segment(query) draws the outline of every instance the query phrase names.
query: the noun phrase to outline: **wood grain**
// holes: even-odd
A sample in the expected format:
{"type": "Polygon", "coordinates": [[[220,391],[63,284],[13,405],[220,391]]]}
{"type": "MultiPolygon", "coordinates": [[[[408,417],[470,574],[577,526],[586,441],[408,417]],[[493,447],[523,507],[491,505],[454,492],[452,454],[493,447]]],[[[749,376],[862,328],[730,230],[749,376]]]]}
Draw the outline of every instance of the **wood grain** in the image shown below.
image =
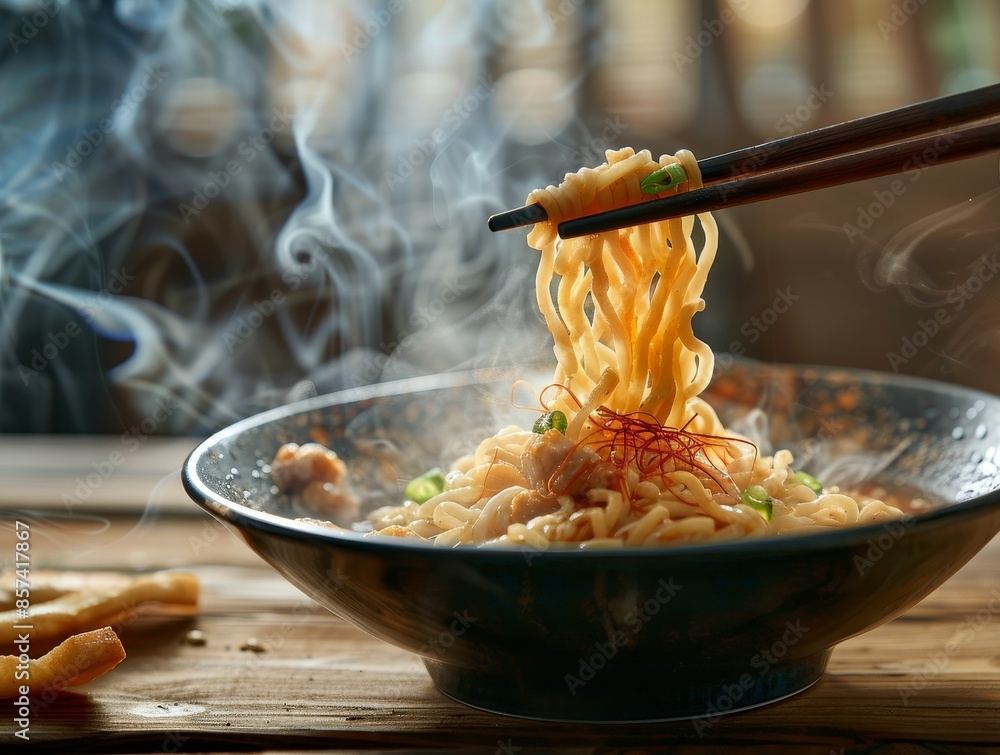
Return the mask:
{"type": "MultiPolygon", "coordinates": [[[[1000,554],[999,543],[992,544],[963,571],[906,616],[838,647],[826,677],[811,689],[787,701],[715,721],[704,731],[689,723],[587,727],[521,721],[477,711],[446,699],[433,689],[417,657],[373,639],[320,608],[263,565],[243,545],[233,542],[247,554],[243,564],[194,567],[206,587],[201,614],[193,619],[141,618],[119,629],[129,657],[115,672],[76,693],[63,693],[33,715],[31,743],[73,747],[159,747],[172,741],[196,748],[238,749],[250,742],[299,748],[440,745],[497,748],[508,740],[515,746],[629,747],[674,741],[700,745],[755,742],[837,749],[858,744],[893,741],[967,743],[1000,742],[1000,619],[968,624],[989,602],[1000,554]],[[205,646],[187,645],[185,635],[194,628],[205,633],[205,646]],[[262,652],[242,649],[248,642],[262,652]]],[[[197,530],[197,522],[169,523],[149,535],[148,550],[197,530]]],[[[164,548],[157,566],[174,566],[177,553],[164,548]]],[[[88,566],[110,566],[111,558],[88,566]]]]}
{"type": "Polygon", "coordinates": [[[115,436],[48,436],[0,437],[0,509],[26,508],[63,514],[107,512],[138,512],[149,508],[183,513],[193,505],[181,486],[179,472],[186,457],[201,441],[197,438],[161,438],[140,435],[126,438],[115,436]]]}

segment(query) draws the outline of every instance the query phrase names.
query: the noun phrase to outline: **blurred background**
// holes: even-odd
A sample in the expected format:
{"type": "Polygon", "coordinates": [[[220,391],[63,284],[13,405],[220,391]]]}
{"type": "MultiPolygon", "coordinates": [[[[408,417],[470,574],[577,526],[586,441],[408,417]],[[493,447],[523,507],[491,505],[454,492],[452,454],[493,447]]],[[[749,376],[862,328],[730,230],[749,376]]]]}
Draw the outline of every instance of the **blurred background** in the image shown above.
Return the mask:
{"type": "MultiPolygon", "coordinates": [[[[687,147],[702,157],[1000,80],[1000,4],[986,0],[483,0],[274,0],[0,0],[0,433],[204,434],[261,409],[318,393],[414,374],[532,360],[550,353],[533,301],[534,253],[522,230],[490,235],[484,220],[581,166],[603,163],[605,149],[629,146],[659,154],[687,147]]],[[[721,212],[722,246],[696,329],[718,351],[777,361],[855,366],[920,375],[1000,392],[998,156],[935,167],[936,154],[905,174],[721,212]]]]}

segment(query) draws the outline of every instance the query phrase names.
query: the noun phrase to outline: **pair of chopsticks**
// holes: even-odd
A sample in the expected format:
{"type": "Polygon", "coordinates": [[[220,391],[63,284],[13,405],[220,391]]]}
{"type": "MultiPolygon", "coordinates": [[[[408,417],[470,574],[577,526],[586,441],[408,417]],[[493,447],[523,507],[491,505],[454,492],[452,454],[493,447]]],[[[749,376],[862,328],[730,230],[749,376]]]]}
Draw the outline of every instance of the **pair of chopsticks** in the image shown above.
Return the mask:
{"type": "MultiPolygon", "coordinates": [[[[653,199],[601,213],[567,220],[557,226],[561,238],[571,238],[700,212],[716,210],[897,173],[906,173],[1000,149],[1000,84],[916,104],[795,135],[698,161],[704,188],[653,199]]],[[[533,204],[489,217],[489,228],[493,231],[506,230],[546,220],[548,215],[542,206],[533,204]]]]}

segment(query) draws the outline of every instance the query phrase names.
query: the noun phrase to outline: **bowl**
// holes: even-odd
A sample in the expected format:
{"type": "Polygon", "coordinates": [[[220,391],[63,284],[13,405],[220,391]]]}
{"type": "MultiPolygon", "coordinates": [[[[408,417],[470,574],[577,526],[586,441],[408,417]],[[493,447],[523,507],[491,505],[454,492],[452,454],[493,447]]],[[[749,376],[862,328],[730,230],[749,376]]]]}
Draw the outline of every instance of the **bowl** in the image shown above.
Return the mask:
{"type": "Polygon", "coordinates": [[[318,524],[272,485],[266,465],[284,442],[321,441],[335,450],[348,463],[350,482],[366,508],[400,501],[404,482],[434,465],[443,465],[510,420],[528,424],[532,415],[512,406],[513,373],[495,370],[419,378],[344,391],[264,412],[215,434],[192,452],[183,469],[183,484],[192,499],[230,528],[286,579],[331,611],[390,644],[418,653],[439,691],[470,706],[513,716],[556,721],[616,722],[706,718],[779,700],[818,681],[836,644],[896,617],[934,590],[984,546],[1000,528],[1000,456],[995,435],[1000,425],[1000,399],[962,387],[867,371],[739,362],[717,375],[707,395],[727,425],[755,434],[764,451],[786,446],[796,454],[796,463],[830,484],[876,486],[922,494],[932,505],[899,521],[804,534],[658,548],[608,550],[436,547],[431,543],[371,536],[318,524]]]}

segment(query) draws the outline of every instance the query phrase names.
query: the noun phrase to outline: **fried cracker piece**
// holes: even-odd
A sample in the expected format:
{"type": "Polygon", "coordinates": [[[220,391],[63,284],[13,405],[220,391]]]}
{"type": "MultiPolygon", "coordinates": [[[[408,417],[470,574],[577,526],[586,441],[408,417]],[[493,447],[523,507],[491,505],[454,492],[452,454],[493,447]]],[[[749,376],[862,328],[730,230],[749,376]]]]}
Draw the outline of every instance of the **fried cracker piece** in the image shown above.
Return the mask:
{"type": "Polygon", "coordinates": [[[81,685],[100,677],[118,665],[127,655],[116,633],[109,626],[98,629],[73,635],[38,659],[30,659],[25,662],[15,655],[0,656],[0,699],[19,696],[21,686],[28,686],[32,695],[47,689],[61,689],[81,685]],[[23,668],[28,674],[15,674],[23,668]]]}
{"type": "Polygon", "coordinates": [[[28,624],[32,626],[31,638],[35,642],[52,641],[135,617],[141,605],[155,603],[188,608],[197,606],[200,590],[197,577],[191,573],[170,571],[136,576],[112,573],[69,573],[32,571],[31,586],[31,605],[28,617],[20,616],[12,609],[0,613],[0,647],[14,641],[20,633],[13,626],[28,624]],[[36,601],[39,594],[50,596],[45,602],[36,601]]]}
{"type": "MultiPolygon", "coordinates": [[[[30,599],[32,604],[40,604],[69,593],[87,590],[108,590],[117,589],[135,577],[117,572],[103,572],[69,571],[42,569],[33,569],[30,574],[30,599]]],[[[0,573],[0,611],[6,611],[15,608],[15,588],[19,586],[12,571],[0,573]]]]}

